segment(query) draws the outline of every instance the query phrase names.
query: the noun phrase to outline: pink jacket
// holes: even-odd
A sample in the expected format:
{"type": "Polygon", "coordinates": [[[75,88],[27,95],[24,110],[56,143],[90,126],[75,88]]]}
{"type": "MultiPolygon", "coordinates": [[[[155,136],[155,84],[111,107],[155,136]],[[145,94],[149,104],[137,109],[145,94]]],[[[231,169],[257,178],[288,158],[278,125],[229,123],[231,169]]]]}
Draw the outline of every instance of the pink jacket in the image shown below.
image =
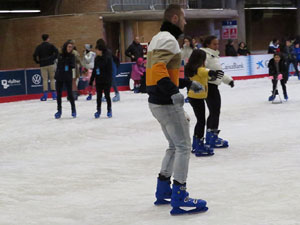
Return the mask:
{"type": "Polygon", "coordinates": [[[137,65],[136,63],[132,65],[131,78],[131,79],[136,80],[141,80],[141,77],[145,71],[145,67],[142,65],[137,65]]]}

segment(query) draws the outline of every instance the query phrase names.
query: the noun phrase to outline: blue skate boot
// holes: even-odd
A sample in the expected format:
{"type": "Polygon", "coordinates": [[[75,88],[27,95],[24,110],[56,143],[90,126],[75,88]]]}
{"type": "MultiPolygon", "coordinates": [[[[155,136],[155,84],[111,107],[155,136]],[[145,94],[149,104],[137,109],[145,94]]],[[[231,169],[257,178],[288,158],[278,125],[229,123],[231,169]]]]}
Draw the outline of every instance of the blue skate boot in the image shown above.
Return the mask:
{"type": "Polygon", "coordinates": [[[62,111],[60,110],[58,110],[56,114],[55,112],[54,118],[55,116],[55,119],[60,119],[62,114],[62,111]]]}
{"type": "Polygon", "coordinates": [[[110,108],[107,113],[107,117],[110,118],[112,117],[112,110],[110,108]]]}
{"type": "Polygon", "coordinates": [[[220,131],[221,130],[217,130],[211,131],[213,130],[208,129],[206,133],[206,144],[208,144],[211,146],[209,147],[216,148],[225,148],[229,147],[228,141],[224,140],[223,139],[218,137],[218,135],[220,131]],[[210,139],[214,139],[215,140],[214,144],[213,141],[210,139]]]}
{"type": "Polygon", "coordinates": [[[92,100],[92,94],[89,94],[86,99],[88,101],[92,100]]]}
{"type": "Polygon", "coordinates": [[[96,113],[95,111],[94,117],[97,119],[100,117],[101,113],[101,109],[98,109],[96,113]]]}
{"type": "Polygon", "coordinates": [[[78,117],[77,116],[76,109],[72,109],[71,117],[72,116],[74,118],[78,117]]]}
{"type": "Polygon", "coordinates": [[[204,144],[204,138],[200,139],[199,140],[198,145],[195,150],[195,155],[196,157],[213,156],[214,154],[214,148],[207,144],[204,144]]]}
{"type": "Polygon", "coordinates": [[[57,98],[56,91],[51,91],[53,101],[54,100],[58,99],[57,98]]]}
{"type": "Polygon", "coordinates": [[[184,100],[185,103],[189,103],[189,97],[186,97],[184,100]]]}
{"type": "Polygon", "coordinates": [[[172,191],[170,184],[171,184],[170,179],[171,178],[165,178],[165,177],[162,179],[163,176],[159,175],[159,176],[157,179],[157,183],[156,192],[155,194],[156,200],[154,203],[155,205],[159,205],[170,204],[170,202],[172,191]],[[165,199],[169,199],[169,201],[167,200],[165,199]]]}
{"type": "Polygon", "coordinates": [[[44,91],[43,96],[39,99],[42,101],[47,101],[48,93],[47,91],[44,91]]]}
{"type": "Polygon", "coordinates": [[[193,136],[192,149],[191,153],[193,153],[193,155],[198,147],[200,140],[200,139],[195,136],[193,136]]]}
{"type": "Polygon", "coordinates": [[[117,93],[116,94],[112,99],[113,103],[114,102],[120,101],[120,95],[121,94],[117,93]]]}
{"type": "Polygon", "coordinates": [[[284,93],[284,98],[287,102],[288,99],[288,97],[287,93],[284,93]]]}
{"type": "MultiPolygon", "coordinates": [[[[189,213],[198,213],[207,211],[208,209],[206,206],[206,201],[199,199],[194,199],[189,197],[189,193],[187,192],[186,191],[186,184],[173,184],[172,190],[171,201],[172,210],[170,212],[171,215],[179,215],[189,213]],[[194,208],[190,210],[188,210],[182,209],[181,207],[185,207],[194,208]]],[[[177,183],[179,182],[173,181],[177,183]]]]}

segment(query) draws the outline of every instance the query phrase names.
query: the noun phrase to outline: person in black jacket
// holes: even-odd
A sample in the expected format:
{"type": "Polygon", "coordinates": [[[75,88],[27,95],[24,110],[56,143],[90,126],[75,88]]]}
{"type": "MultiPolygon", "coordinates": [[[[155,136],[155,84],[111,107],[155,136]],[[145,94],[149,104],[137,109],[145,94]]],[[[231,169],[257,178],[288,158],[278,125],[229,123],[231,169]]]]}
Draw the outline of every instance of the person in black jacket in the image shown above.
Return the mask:
{"type": "Polygon", "coordinates": [[[95,63],[94,66],[89,85],[92,86],[94,79],[96,80],[97,102],[97,110],[95,114],[94,113],[95,118],[99,118],[101,114],[102,92],[104,91],[105,98],[107,103],[107,117],[111,118],[112,116],[111,100],[110,95],[110,90],[112,83],[112,56],[111,52],[107,49],[106,45],[103,39],[99,39],[97,42],[96,47],[96,53],[97,55],[95,59],[95,63]]]}
{"type": "Polygon", "coordinates": [[[143,49],[140,43],[139,38],[140,37],[136,37],[135,39],[125,52],[125,55],[131,58],[131,61],[134,62],[139,58],[144,58],[143,55],[143,49]]]}
{"type": "Polygon", "coordinates": [[[277,86],[278,81],[279,79],[282,87],[285,100],[288,100],[288,97],[286,87],[286,83],[288,79],[288,71],[286,63],[280,53],[275,53],[273,58],[270,60],[268,65],[269,69],[269,75],[272,80],[272,94],[269,98],[269,101],[273,101],[278,93],[277,86]]]}
{"type": "Polygon", "coordinates": [[[229,39],[227,45],[226,43],[225,55],[228,56],[237,56],[237,53],[233,45],[233,40],[229,39]]]}
{"type": "Polygon", "coordinates": [[[240,42],[238,46],[239,46],[238,50],[237,52],[238,56],[246,56],[250,55],[250,52],[247,47],[245,43],[244,42],[240,42]]]}
{"type": "Polygon", "coordinates": [[[55,114],[55,118],[58,119],[61,117],[62,111],[62,107],[61,102],[63,87],[65,85],[67,89],[68,100],[70,101],[72,113],[72,117],[75,118],[76,116],[76,111],[74,97],[72,91],[72,81],[75,76],[76,71],[75,70],[75,55],[72,54],[73,49],[74,45],[71,41],[67,41],[63,46],[62,49],[62,53],[59,55],[58,60],[57,69],[55,75],[56,82],[57,98],[57,113],[55,114]]]}
{"type": "Polygon", "coordinates": [[[41,73],[43,80],[43,89],[44,93],[42,97],[41,96],[41,101],[45,101],[47,100],[48,92],[48,83],[50,77],[50,82],[52,97],[54,101],[56,99],[55,88],[54,73],[55,75],[55,67],[54,62],[58,55],[58,51],[56,47],[53,44],[49,43],[49,36],[48,34],[44,34],[42,35],[43,43],[42,43],[36,47],[33,57],[34,61],[38,64],[40,64],[41,73]]]}

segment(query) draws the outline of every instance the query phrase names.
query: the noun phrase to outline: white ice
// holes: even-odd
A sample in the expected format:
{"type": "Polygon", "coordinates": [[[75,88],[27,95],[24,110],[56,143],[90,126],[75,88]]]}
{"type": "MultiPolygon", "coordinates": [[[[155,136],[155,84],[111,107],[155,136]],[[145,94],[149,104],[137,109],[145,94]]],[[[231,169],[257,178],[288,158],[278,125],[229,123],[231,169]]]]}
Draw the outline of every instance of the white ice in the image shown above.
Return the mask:
{"type": "MultiPolygon", "coordinates": [[[[70,113],[70,104],[63,99],[63,114],[61,119],[55,120],[56,102],[51,100],[44,102],[37,100],[0,104],[0,225],[151,225],[180,225],[187,224],[216,225],[300,225],[300,81],[291,76],[287,86],[290,99],[282,104],[272,104],[266,100],[271,92],[271,81],[267,78],[234,82],[237,84],[233,89],[223,84],[220,88],[222,95],[221,132],[220,136],[229,140],[230,148],[223,150],[215,150],[215,156],[207,158],[197,158],[191,155],[187,185],[191,197],[206,199],[209,209],[206,213],[173,217],[169,214],[170,206],[153,206],[156,179],[167,144],[159,125],[148,109],[146,94],[136,94],[129,92],[121,92],[121,102],[113,103],[113,119],[106,118],[106,102],[102,107],[103,115],[97,120],[93,118],[96,104],[95,100],[85,102],[85,96],[81,96],[76,103],[78,118],[72,119],[70,113]]],[[[184,106],[191,117],[191,135],[196,122],[190,104],[184,106]]]]}

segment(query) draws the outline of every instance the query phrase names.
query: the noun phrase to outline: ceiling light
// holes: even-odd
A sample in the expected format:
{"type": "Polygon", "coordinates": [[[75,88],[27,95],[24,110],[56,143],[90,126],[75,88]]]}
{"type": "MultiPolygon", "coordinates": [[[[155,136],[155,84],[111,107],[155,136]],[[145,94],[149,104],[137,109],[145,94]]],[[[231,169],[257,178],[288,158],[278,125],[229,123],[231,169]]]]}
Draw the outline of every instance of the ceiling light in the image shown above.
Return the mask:
{"type": "Polygon", "coordinates": [[[4,14],[5,13],[39,13],[42,11],[38,10],[0,10],[0,13],[4,14]]]}

